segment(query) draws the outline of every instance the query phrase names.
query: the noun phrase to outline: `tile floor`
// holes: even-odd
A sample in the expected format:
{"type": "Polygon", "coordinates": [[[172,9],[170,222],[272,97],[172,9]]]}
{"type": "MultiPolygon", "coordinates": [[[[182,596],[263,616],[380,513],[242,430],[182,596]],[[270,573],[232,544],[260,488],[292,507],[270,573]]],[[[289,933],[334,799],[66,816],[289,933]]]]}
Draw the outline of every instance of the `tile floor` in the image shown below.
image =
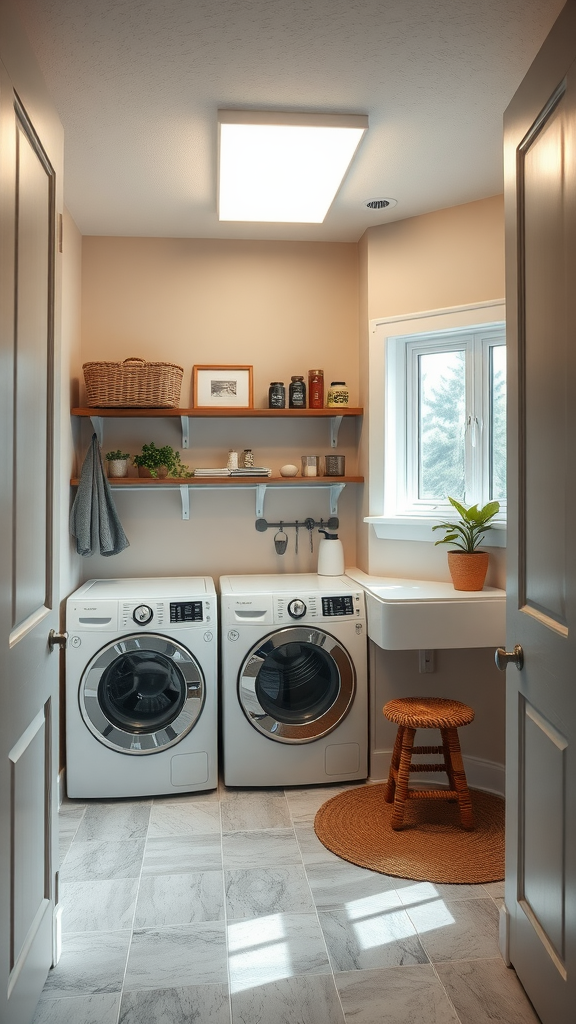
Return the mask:
{"type": "Polygon", "coordinates": [[[498,909],[504,886],[433,885],[388,877],[348,864],[326,850],[315,837],[312,820],[319,806],[342,787],[277,790],[234,790],[222,788],[212,793],[141,800],[65,802],[61,811],[63,939],[62,960],[49,976],[33,1024],[353,1024],[537,1024],[538,1020],[512,970],[506,969],[497,950],[498,909]]]}

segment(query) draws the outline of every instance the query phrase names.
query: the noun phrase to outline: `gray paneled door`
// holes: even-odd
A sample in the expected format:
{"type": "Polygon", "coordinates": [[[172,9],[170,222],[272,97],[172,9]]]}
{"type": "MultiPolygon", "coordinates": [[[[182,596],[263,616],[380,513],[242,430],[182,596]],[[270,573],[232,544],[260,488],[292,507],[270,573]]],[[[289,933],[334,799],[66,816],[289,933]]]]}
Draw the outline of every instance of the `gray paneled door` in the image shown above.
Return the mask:
{"type": "MultiPolygon", "coordinates": [[[[10,22],[2,21],[2,58],[8,45],[19,77],[16,91],[13,71],[0,62],[0,223],[1,245],[0,284],[0,342],[1,492],[0,619],[2,627],[2,673],[0,689],[0,806],[3,820],[0,832],[0,1020],[9,1024],[29,1024],[53,958],[54,909],[56,901],[57,839],[55,834],[58,751],[58,652],[50,653],[48,631],[58,629],[56,524],[55,493],[55,392],[56,168],[42,139],[46,120],[34,70],[30,74],[18,37],[11,34],[10,22]]],[[[53,124],[48,126],[48,143],[53,142],[53,124]]]]}
{"type": "Polygon", "coordinates": [[[509,357],[509,415],[508,650],[520,643],[524,652],[524,668],[507,667],[507,860],[506,903],[509,913],[509,957],[544,1024],[573,1024],[576,1003],[576,275],[576,1],[569,1],[505,115],[505,152],[507,243],[507,338],[509,357]]]}

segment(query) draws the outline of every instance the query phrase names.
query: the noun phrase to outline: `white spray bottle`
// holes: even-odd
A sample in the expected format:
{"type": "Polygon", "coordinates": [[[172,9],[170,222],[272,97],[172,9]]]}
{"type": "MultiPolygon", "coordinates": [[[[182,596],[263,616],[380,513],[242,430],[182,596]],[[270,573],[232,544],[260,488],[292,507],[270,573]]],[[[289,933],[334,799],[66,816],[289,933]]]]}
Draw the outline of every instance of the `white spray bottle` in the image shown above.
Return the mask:
{"type": "Polygon", "coordinates": [[[318,532],[324,534],[324,539],[320,541],[318,553],[318,564],[317,571],[319,575],[336,576],[343,575],[345,571],[344,554],[342,543],[338,538],[337,534],[330,533],[325,530],[320,529],[318,532]]]}

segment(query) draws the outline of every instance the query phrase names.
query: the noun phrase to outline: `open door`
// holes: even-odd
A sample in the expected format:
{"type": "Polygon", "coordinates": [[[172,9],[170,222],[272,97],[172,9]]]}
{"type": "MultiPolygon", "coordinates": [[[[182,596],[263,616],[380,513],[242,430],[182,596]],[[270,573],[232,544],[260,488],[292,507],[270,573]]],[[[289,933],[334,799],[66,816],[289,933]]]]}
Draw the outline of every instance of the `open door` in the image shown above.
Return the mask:
{"type": "Polygon", "coordinates": [[[576,1010],[576,348],[576,1],[569,0],[505,115],[505,174],[507,233],[507,340],[509,359],[509,443],[507,649],[521,648],[507,670],[507,850],[506,905],[509,916],[509,957],[543,1024],[573,1024],[576,1010]]]}
{"type": "Polygon", "coordinates": [[[58,746],[58,646],[50,650],[49,633],[58,630],[57,558],[58,510],[55,505],[57,465],[57,424],[55,420],[57,329],[57,199],[61,165],[62,135],[29,51],[5,1],[0,4],[0,318],[1,498],[0,612],[2,656],[0,735],[0,1020],[6,1024],[29,1024],[54,955],[54,911],[57,900],[57,837],[56,833],[58,746]]]}

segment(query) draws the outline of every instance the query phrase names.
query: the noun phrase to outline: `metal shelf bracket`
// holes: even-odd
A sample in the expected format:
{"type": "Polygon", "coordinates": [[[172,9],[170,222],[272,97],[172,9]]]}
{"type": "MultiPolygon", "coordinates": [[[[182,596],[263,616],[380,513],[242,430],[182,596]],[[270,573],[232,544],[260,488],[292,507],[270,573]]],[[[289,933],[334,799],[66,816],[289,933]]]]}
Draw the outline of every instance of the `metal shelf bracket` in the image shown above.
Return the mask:
{"type": "Polygon", "coordinates": [[[189,449],[190,443],[190,418],[187,416],[181,416],[182,444],[182,449],[189,449]]]}
{"type": "Polygon", "coordinates": [[[180,489],[182,508],[182,520],[190,520],[190,494],[188,485],[180,485],[180,489]]]}
{"type": "Polygon", "coordinates": [[[266,492],[267,484],[256,484],[256,517],[259,518],[263,517],[264,511],[264,504],[266,492]]]}
{"type": "Polygon", "coordinates": [[[339,497],[346,485],[342,483],[330,485],[330,514],[336,516],[338,513],[338,501],[339,497]]]}
{"type": "Polygon", "coordinates": [[[335,448],[337,446],[339,430],[343,418],[341,414],[340,416],[334,416],[330,418],[330,443],[332,448],[335,448]]]}

